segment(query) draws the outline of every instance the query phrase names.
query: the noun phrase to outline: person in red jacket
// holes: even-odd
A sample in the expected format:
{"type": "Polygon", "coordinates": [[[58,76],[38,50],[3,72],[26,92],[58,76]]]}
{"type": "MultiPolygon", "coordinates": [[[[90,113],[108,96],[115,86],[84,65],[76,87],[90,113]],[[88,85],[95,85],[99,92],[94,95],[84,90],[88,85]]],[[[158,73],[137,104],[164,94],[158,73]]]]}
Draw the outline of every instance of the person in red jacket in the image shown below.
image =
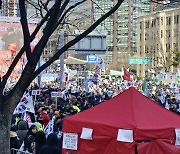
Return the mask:
{"type": "Polygon", "coordinates": [[[44,128],[45,128],[50,120],[50,118],[47,113],[47,108],[43,108],[42,111],[42,117],[44,128]]]}

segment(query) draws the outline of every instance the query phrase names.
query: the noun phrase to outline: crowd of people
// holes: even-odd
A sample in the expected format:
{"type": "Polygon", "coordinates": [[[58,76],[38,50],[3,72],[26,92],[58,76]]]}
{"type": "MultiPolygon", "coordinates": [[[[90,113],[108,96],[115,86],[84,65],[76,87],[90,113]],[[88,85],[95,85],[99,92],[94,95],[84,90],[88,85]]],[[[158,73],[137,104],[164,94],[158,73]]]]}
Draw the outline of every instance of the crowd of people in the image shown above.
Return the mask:
{"type": "Polygon", "coordinates": [[[15,123],[12,123],[10,133],[10,144],[11,152],[12,154],[16,154],[19,148],[20,151],[32,153],[37,154],[59,154],[61,153],[62,143],[62,135],[57,135],[57,134],[62,127],[62,123],[61,118],[60,116],[56,115],[55,126],[53,132],[47,135],[44,131],[44,129],[47,125],[51,118],[51,113],[47,114],[47,108],[43,108],[41,113],[38,114],[43,116],[39,119],[30,122],[24,121],[26,120],[21,120],[21,115],[15,115],[12,117],[16,119],[15,123]]]}
{"type": "Polygon", "coordinates": [[[83,85],[75,83],[67,83],[64,89],[50,85],[45,86],[40,88],[35,84],[28,89],[30,93],[34,90],[40,89],[41,93],[36,97],[35,108],[35,114],[29,112],[30,123],[22,119],[22,114],[14,115],[13,114],[10,134],[11,148],[20,149],[23,151],[27,151],[31,153],[42,154],[51,154],[61,153],[62,145],[62,134],[61,132],[63,124],[63,118],[68,116],[73,115],[88,109],[97,105],[121,93],[125,90],[132,86],[134,87],[143,93],[148,97],[163,107],[176,113],[180,115],[180,104],[179,95],[178,91],[180,87],[179,83],[168,84],[156,83],[150,80],[145,82],[146,86],[145,85],[146,93],[142,87],[144,83],[142,80],[138,80],[129,82],[118,78],[110,81],[106,79],[101,79],[97,85],[90,83],[88,85],[88,91],[83,85]],[[44,131],[48,124],[52,119],[54,122],[53,132],[47,135],[45,131],[44,131]],[[51,97],[51,93],[55,91],[61,91],[62,96],[57,98],[51,97]]]}

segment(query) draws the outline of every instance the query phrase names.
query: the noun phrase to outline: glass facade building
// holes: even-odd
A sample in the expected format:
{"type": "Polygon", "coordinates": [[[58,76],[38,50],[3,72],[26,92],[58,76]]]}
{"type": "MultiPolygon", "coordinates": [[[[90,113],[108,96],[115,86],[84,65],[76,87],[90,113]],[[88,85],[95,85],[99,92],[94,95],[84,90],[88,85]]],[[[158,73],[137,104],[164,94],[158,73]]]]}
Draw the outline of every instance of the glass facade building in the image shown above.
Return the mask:
{"type": "MultiPolygon", "coordinates": [[[[117,38],[118,50],[127,50],[128,48],[128,0],[125,0],[121,6],[118,10],[118,18],[116,22],[118,22],[117,34],[117,38]]],[[[108,61],[112,61],[112,54],[114,47],[113,48],[114,32],[113,26],[114,20],[114,16],[112,15],[99,25],[97,29],[100,31],[105,31],[107,36],[107,50],[105,58],[108,61]]],[[[96,0],[94,6],[95,7],[94,12],[94,16],[96,20],[103,14],[110,10],[113,5],[113,1],[105,0],[96,0]]]]}
{"type": "MultiPolygon", "coordinates": [[[[123,63],[122,59],[124,59],[125,58],[121,55],[127,53],[128,55],[134,52],[137,52],[136,40],[137,32],[137,18],[142,15],[144,15],[150,12],[150,4],[149,0],[124,0],[124,1],[117,11],[117,19],[115,19],[113,15],[112,15],[102,23],[98,26],[98,30],[102,30],[106,31],[107,37],[107,50],[105,58],[108,61],[113,61],[113,56],[114,46],[113,42],[116,37],[117,44],[118,56],[117,60],[121,63],[123,63]],[[117,21],[117,29],[114,29],[114,19],[116,24],[117,21]],[[116,36],[114,36],[114,30],[118,31],[116,36]]],[[[94,15],[96,19],[109,10],[113,5],[113,0],[109,1],[110,0],[96,0],[94,5],[95,7],[94,15]]]]}
{"type": "Polygon", "coordinates": [[[146,0],[133,0],[132,7],[132,35],[131,33],[132,37],[131,46],[133,48],[131,48],[133,52],[137,52],[137,39],[136,41],[137,35],[137,18],[139,17],[150,13],[150,1],[146,0]]]}

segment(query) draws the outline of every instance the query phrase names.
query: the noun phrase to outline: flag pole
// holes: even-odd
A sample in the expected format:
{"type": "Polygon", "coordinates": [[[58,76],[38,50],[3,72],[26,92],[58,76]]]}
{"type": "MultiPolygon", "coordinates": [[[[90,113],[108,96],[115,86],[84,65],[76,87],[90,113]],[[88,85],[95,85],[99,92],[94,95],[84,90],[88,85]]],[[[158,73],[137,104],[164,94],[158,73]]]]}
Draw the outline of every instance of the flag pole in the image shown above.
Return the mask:
{"type": "Polygon", "coordinates": [[[56,110],[57,108],[57,96],[56,94],[55,104],[56,110]]]}

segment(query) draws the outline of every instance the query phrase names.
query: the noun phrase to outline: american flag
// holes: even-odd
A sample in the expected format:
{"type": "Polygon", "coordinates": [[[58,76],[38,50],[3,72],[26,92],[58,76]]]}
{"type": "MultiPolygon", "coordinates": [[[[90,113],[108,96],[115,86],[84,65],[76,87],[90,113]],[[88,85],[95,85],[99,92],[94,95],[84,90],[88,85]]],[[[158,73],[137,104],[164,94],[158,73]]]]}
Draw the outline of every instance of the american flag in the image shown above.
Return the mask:
{"type": "Polygon", "coordinates": [[[22,118],[20,118],[28,123],[31,123],[32,122],[30,116],[28,112],[24,112],[23,114],[22,112],[22,118]]]}

